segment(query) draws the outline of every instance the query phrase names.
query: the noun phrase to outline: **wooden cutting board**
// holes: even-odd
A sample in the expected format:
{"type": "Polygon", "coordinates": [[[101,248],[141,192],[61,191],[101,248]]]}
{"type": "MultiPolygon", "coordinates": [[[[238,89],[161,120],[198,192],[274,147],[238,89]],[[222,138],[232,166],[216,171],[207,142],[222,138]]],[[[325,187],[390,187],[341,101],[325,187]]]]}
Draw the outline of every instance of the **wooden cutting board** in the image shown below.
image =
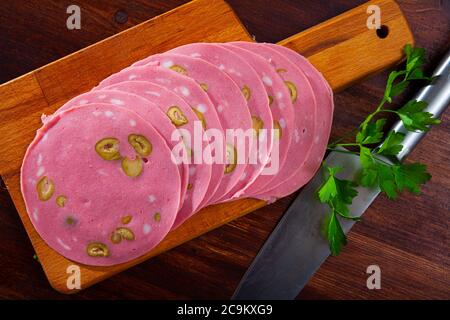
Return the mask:
{"type": "MultiPolygon", "coordinates": [[[[71,271],[69,267],[77,264],[66,259],[47,246],[37,233],[28,217],[20,191],[20,166],[27,147],[41,125],[40,115],[52,113],[69,99],[90,89],[107,76],[149,55],[191,42],[221,42],[242,40],[253,41],[231,8],[221,0],[196,0],[70,55],[0,86],[0,173],[8,189],[49,281],[54,288],[63,293],[74,293],[79,289],[68,289],[67,281],[71,271]]],[[[391,0],[379,0],[370,2],[284,40],[279,43],[305,55],[326,77],[334,91],[338,91],[365,77],[397,63],[403,59],[402,50],[405,44],[414,42],[411,32],[397,4],[391,0]],[[376,31],[368,28],[366,22],[370,15],[367,11],[369,4],[380,7],[381,21],[388,33],[385,38],[380,38],[376,31]]],[[[169,234],[159,246],[145,255],[131,262],[110,267],[94,267],[79,265],[81,276],[81,290],[160,253],[181,244],[265,205],[263,201],[245,199],[203,209],[177,229],[169,234]]]]}

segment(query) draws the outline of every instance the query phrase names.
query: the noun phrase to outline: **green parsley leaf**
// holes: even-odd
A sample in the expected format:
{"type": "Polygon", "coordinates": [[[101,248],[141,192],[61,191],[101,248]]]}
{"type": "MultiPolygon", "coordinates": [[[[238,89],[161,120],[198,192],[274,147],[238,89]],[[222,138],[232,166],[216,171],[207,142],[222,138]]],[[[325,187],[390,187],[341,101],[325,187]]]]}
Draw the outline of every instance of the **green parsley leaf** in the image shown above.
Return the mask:
{"type": "Polygon", "coordinates": [[[338,198],[334,198],[332,201],[332,205],[334,208],[336,213],[343,218],[348,220],[359,221],[362,219],[359,217],[354,216],[350,216],[349,208],[347,204],[343,202],[339,199],[338,198]]]}
{"type": "Polygon", "coordinates": [[[337,190],[334,177],[330,175],[325,182],[320,188],[318,194],[319,198],[322,203],[327,203],[336,196],[337,192],[337,190]]]}
{"type": "Polygon", "coordinates": [[[422,67],[426,60],[425,55],[425,51],[423,48],[413,47],[409,44],[407,44],[404,49],[404,51],[406,55],[407,62],[406,63],[406,68],[407,74],[411,73],[415,70],[422,67]]]}
{"type": "Polygon", "coordinates": [[[371,149],[367,147],[361,146],[360,149],[360,161],[362,168],[367,168],[371,167],[374,162],[373,156],[371,152],[371,149]]]}
{"type": "MultiPolygon", "coordinates": [[[[395,80],[399,77],[403,75],[406,75],[407,72],[404,70],[400,71],[393,71],[389,74],[388,78],[384,95],[384,100],[388,101],[390,104],[392,101],[392,97],[393,97],[392,93],[392,89],[394,85],[395,80]]],[[[396,93],[395,90],[394,93],[396,93]]]]}
{"type": "Polygon", "coordinates": [[[384,135],[383,128],[386,122],[386,119],[380,119],[373,123],[368,123],[367,125],[363,126],[362,130],[358,132],[356,138],[356,142],[362,144],[370,144],[377,143],[381,141],[384,135]]]}
{"type": "Polygon", "coordinates": [[[318,191],[319,198],[322,203],[326,203],[331,207],[332,211],[323,224],[323,232],[329,241],[330,249],[333,255],[336,255],[340,253],[341,249],[346,243],[346,238],[343,232],[338,219],[337,218],[338,215],[346,219],[357,221],[361,219],[358,217],[351,217],[349,214],[349,210],[348,205],[351,205],[353,199],[358,193],[356,189],[356,183],[344,179],[340,179],[335,176],[341,169],[340,167],[328,167],[324,162],[323,166],[328,170],[328,176],[318,191]]]}
{"type": "Polygon", "coordinates": [[[400,191],[407,190],[412,193],[416,194],[420,194],[420,185],[425,183],[431,179],[431,175],[428,173],[425,165],[420,163],[413,163],[411,164],[401,164],[393,166],[393,171],[398,190],[400,191]]]}
{"type": "Polygon", "coordinates": [[[330,250],[332,255],[335,256],[339,255],[343,247],[347,244],[347,240],[346,236],[343,231],[340,223],[334,211],[327,217],[325,225],[325,230],[329,243],[330,250]]]}
{"type": "MultiPolygon", "coordinates": [[[[331,212],[323,222],[322,229],[329,242],[330,250],[333,255],[338,255],[341,251],[347,240],[340,223],[341,219],[359,220],[359,217],[351,217],[349,207],[357,193],[358,184],[364,187],[377,187],[391,199],[395,199],[399,193],[406,190],[416,194],[420,192],[420,186],[429,180],[431,176],[427,171],[425,165],[419,163],[407,164],[396,163],[392,165],[380,156],[390,156],[399,154],[403,148],[405,134],[398,132],[389,132],[384,141],[379,147],[373,148],[367,147],[373,144],[381,142],[384,136],[383,130],[386,120],[382,119],[373,122],[374,117],[381,112],[389,112],[397,114],[408,131],[428,131],[428,126],[440,123],[440,120],[434,119],[432,114],[424,111],[427,104],[423,102],[412,100],[396,111],[382,108],[387,103],[391,103],[393,98],[403,93],[409,84],[415,80],[425,80],[432,81],[433,79],[424,75],[422,67],[425,62],[425,50],[406,45],[404,49],[406,57],[405,69],[391,72],[388,78],[383,98],[376,110],[363,121],[355,138],[356,143],[338,143],[342,139],[328,147],[332,149],[336,147],[350,145],[359,147],[359,157],[362,169],[355,178],[356,183],[348,180],[339,179],[336,175],[342,168],[327,167],[324,162],[323,167],[327,169],[328,174],[324,182],[317,192],[321,202],[329,205],[331,212]]],[[[352,151],[345,151],[351,153],[357,153],[352,151]]]]}
{"type": "Polygon", "coordinates": [[[397,109],[397,113],[402,121],[406,129],[410,131],[427,131],[429,125],[437,124],[441,123],[439,119],[434,119],[432,113],[422,111],[427,107],[427,103],[423,101],[411,100],[398,110],[397,109]]]}
{"type": "MultiPolygon", "coordinates": [[[[345,205],[348,205],[352,203],[352,199],[357,196],[358,193],[356,189],[357,184],[355,182],[347,180],[337,178],[335,175],[343,169],[340,167],[329,167],[325,164],[323,164],[328,172],[328,177],[319,189],[318,192],[319,200],[323,203],[333,203],[333,201],[337,201],[345,205]]],[[[348,213],[348,207],[342,210],[348,213]]]]}
{"type": "Polygon", "coordinates": [[[363,169],[361,175],[360,180],[361,186],[370,187],[378,186],[382,192],[383,192],[391,199],[396,199],[399,193],[406,190],[416,194],[420,194],[420,185],[425,183],[432,177],[427,171],[425,165],[419,163],[405,164],[387,165],[376,160],[368,167],[363,169]]]}
{"type": "Polygon", "coordinates": [[[397,189],[395,183],[394,175],[392,171],[391,166],[386,164],[382,163],[374,158],[369,148],[362,147],[360,153],[360,159],[362,170],[359,176],[359,182],[362,186],[367,187],[374,187],[378,186],[390,199],[395,199],[397,195],[397,189]]]}
{"type": "Polygon", "coordinates": [[[333,198],[337,195],[337,188],[334,176],[337,173],[342,169],[338,167],[328,167],[324,162],[323,167],[324,165],[328,172],[328,177],[326,180],[319,189],[318,194],[319,198],[322,203],[328,203],[333,198]]]}
{"type": "Polygon", "coordinates": [[[392,98],[398,96],[405,91],[405,90],[408,86],[410,82],[405,80],[393,85],[390,94],[390,98],[392,98]]]}
{"type": "Polygon", "coordinates": [[[364,187],[371,188],[377,186],[377,181],[378,173],[376,167],[366,167],[368,168],[363,168],[358,178],[359,184],[364,187]]]}
{"type": "Polygon", "coordinates": [[[335,177],[335,184],[337,189],[337,193],[336,197],[343,203],[347,204],[351,204],[354,197],[356,197],[358,193],[356,189],[356,183],[352,181],[340,179],[335,177]]]}
{"type": "Polygon", "coordinates": [[[378,154],[387,155],[396,155],[404,148],[401,144],[404,139],[405,135],[405,134],[398,132],[390,131],[388,135],[383,143],[377,152],[378,154]]]}
{"type": "Polygon", "coordinates": [[[396,185],[395,183],[395,179],[393,171],[391,166],[381,163],[376,163],[377,172],[378,176],[378,186],[380,187],[381,191],[385,193],[388,197],[390,199],[396,199],[398,194],[398,190],[396,185]]]}
{"type": "Polygon", "coordinates": [[[411,80],[430,80],[431,78],[424,76],[423,72],[420,68],[422,67],[425,62],[425,51],[423,48],[419,48],[413,47],[409,44],[407,44],[404,49],[406,57],[406,69],[398,71],[393,71],[389,74],[383,99],[391,103],[393,98],[401,94],[406,89],[409,84],[411,80]],[[401,82],[395,83],[400,76],[404,76],[401,82]]]}
{"type": "Polygon", "coordinates": [[[425,80],[430,81],[434,78],[430,77],[428,77],[424,75],[423,71],[420,69],[414,69],[413,72],[412,70],[408,76],[408,80],[425,80]]]}
{"type": "Polygon", "coordinates": [[[353,198],[357,197],[358,191],[356,190],[357,184],[352,181],[339,179],[334,177],[337,192],[336,196],[332,200],[332,205],[337,213],[342,217],[346,219],[358,221],[361,218],[357,217],[353,217],[349,215],[350,211],[348,206],[352,204],[353,198]]]}

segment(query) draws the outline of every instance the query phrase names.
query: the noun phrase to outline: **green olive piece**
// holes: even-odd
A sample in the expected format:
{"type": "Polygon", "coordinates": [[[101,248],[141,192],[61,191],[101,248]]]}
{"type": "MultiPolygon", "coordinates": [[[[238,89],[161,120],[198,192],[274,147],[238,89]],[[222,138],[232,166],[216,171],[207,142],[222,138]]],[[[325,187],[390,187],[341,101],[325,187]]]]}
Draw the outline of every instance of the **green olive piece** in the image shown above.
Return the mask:
{"type": "Polygon", "coordinates": [[[237,162],[237,152],[236,148],[232,145],[227,143],[226,148],[226,163],[224,173],[227,174],[232,172],[235,170],[237,162]]]}
{"type": "Polygon", "coordinates": [[[282,135],[282,129],[278,121],[274,120],[273,124],[274,132],[274,137],[279,140],[281,139],[282,135]]]}
{"type": "Polygon", "coordinates": [[[138,156],[134,160],[130,159],[127,157],[123,158],[121,164],[122,169],[125,174],[130,177],[137,177],[142,173],[143,169],[142,159],[138,156]]]}
{"type": "Polygon", "coordinates": [[[110,239],[112,243],[117,244],[119,244],[122,240],[122,236],[118,233],[115,231],[113,232],[112,233],[110,239]]]}
{"type": "Polygon", "coordinates": [[[193,155],[194,157],[193,150],[189,147],[188,147],[185,145],[187,156],[189,156],[191,159],[192,161],[193,155]]]}
{"type": "Polygon", "coordinates": [[[120,234],[123,240],[124,239],[128,241],[132,241],[135,240],[135,236],[131,229],[124,227],[120,227],[116,229],[116,232],[120,234]]]}
{"type": "Polygon", "coordinates": [[[200,83],[200,87],[206,92],[208,91],[208,85],[205,83],[200,83]]]}
{"type": "Polygon", "coordinates": [[[55,187],[53,181],[49,179],[45,176],[42,176],[37,183],[36,187],[39,199],[42,201],[46,201],[50,199],[55,191],[55,187]]]}
{"type": "Polygon", "coordinates": [[[269,106],[271,106],[273,104],[274,100],[272,96],[270,95],[268,96],[269,102],[269,106]]]}
{"type": "Polygon", "coordinates": [[[57,205],[62,208],[63,207],[65,206],[67,199],[64,195],[61,195],[57,197],[56,200],[57,205]]]}
{"type": "Polygon", "coordinates": [[[148,139],[142,135],[136,134],[130,134],[128,137],[128,141],[137,153],[142,157],[146,157],[150,155],[152,151],[152,145],[148,139]]]}
{"type": "Polygon", "coordinates": [[[167,115],[173,124],[177,127],[183,126],[184,125],[188,123],[188,120],[182,111],[178,106],[172,106],[168,109],[167,114],[167,115]]]}
{"type": "Polygon", "coordinates": [[[105,244],[98,242],[94,242],[87,245],[87,254],[92,257],[108,257],[109,255],[109,250],[105,244]]]}
{"type": "Polygon", "coordinates": [[[187,70],[181,66],[179,65],[174,65],[170,67],[170,69],[183,75],[187,76],[188,74],[187,70]]]}
{"type": "Polygon", "coordinates": [[[242,89],[241,90],[241,91],[243,95],[247,101],[250,100],[251,96],[251,92],[250,88],[246,85],[244,85],[242,89]]]}
{"type": "Polygon", "coordinates": [[[103,159],[108,161],[121,159],[121,156],[119,150],[119,140],[115,138],[103,138],[96,143],[95,148],[96,151],[99,156],[103,159]]]}
{"type": "Polygon", "coordinates": [[[161,214],[158,212],[157,211],[154,215],[154,219],[156,222],[160,222],[161,218],[161,214]]]}
{"type": "Polygon", "coordinates": [[[194,153],[192,149],[186,145],[186,144],[185,142],[184,146],[186,154],[186,157],[187,155],[189,162],[190,160],[189,164],[193,164],[194,162],[194,153]]]}
{"type": "Polygon", "coordinates": [[[193,111],[196,115],[198,119],[202,122],[202,126],[205,131],[207,127],[207,126],[205,118],[202,112],[201,112],[195,108],[192,108],[193,111]]]}
{"type": "Polygon", "coordinates": [[[71,217],[72,216],[67,216],[65,220],[65,223],[70,226],[73,226],[76,222],[75,218],[71,217]]]}
{"type": "Polygon", "coordinates": [[[132,216],[130,215],[126,215],[128,216],[123,216],[121,219],[122,224],[126,225],[127,224],[131,222],[132,218],[132,216]]]}
{"type": "Polygon", "coordinates": [[[260,130],[263,129],[264,125],[264,123],[261,118],[260,118],[256,116],[252,116],[252,127],[254,131],[255,136],[258,137],[259,135],[260,130]]]}
{"type": "Polygon", "coordinates": [[[135,236],[131,229],[124,227],[119,227],[114,230],[111,235],[111,241],[116,244],[120,243],[123,240],[131,241],[135,240],[135,236]]]}
{"type": "Polygon", "coordinates": [[[285,81],[285,83],[290,93],[292,103],[295,103],[297,99],[298,91],[297,93],[297,88],[294,83],[293,83],[290,81],[285,81]]]}

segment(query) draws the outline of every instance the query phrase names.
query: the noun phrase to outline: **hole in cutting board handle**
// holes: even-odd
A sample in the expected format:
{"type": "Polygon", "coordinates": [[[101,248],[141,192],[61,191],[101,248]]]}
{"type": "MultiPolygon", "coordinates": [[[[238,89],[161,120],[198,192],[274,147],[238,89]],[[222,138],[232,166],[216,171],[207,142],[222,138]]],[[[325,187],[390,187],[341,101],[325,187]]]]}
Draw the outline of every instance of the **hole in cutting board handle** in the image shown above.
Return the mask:
{"type": "Polygon", "coordinates": [[[376,33],[379,38],[382,39],[386,38],[388,36],[389,32],[389,27],[385,25],[383,25],[378,29],[376,29],[376,33]]]}

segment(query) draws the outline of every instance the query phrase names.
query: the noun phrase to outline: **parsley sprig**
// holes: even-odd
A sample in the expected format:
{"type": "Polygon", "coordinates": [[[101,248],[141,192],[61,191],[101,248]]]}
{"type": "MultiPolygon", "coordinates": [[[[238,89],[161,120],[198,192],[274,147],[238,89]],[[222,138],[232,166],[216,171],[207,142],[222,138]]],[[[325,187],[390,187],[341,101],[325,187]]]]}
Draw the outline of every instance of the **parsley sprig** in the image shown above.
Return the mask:
{"type": "Polygon", "coordinates": [[[355,154],[359,156],[362,169],[353,181],[340,179],[336,175],[343,169],[339,167],[329,167],[324,161],[323,165],[326,175],[325,180],[317,192],[320,201],[328,205],[330,209],[329,214],[323,224],[323,231],[328,240],[332,255],[338,255],[347,241],[346,237],[341,226],[340,219],[359,221],[360,218],[350,216],[349,206],[358,193],[356,189],[358,186],[367,187],[378,187],[390,199],[396,199],[399,193],[406,190],[415,194],[420,194],[420,186],[428,181],[431,177],[424,164],[419,163],[403,164],[394,157],[402,151],[403,147],[402,143],[405,137],[403,133],[391,131],[386,135],[384,129],[387,119],[379,116],[383,114],[394,114],[399,117],[407,131],[427,131],[430,125],[439,124],[440,120],[433,118],[433,114],[424,111],[428,103],[421,101],[411,100],[397,110],[385,107],[392,103],[393,99],[403,93],[410,83],[417,80],[431,81],[432,79],[424,75],[422,68],[425,62],[425,50],[421,48],[414,48],[410,45],[406,45],[404,51],[406,58],[404,70],[392,71],[389,75],[383,97],[378,107],[358,127],[353,143],[341,143],[344,138],[339,139],[328,146],[328,150],[355,154]],[[343,150],[339,147],[348,147],[353,148],[357,151],[343,150]]]}

